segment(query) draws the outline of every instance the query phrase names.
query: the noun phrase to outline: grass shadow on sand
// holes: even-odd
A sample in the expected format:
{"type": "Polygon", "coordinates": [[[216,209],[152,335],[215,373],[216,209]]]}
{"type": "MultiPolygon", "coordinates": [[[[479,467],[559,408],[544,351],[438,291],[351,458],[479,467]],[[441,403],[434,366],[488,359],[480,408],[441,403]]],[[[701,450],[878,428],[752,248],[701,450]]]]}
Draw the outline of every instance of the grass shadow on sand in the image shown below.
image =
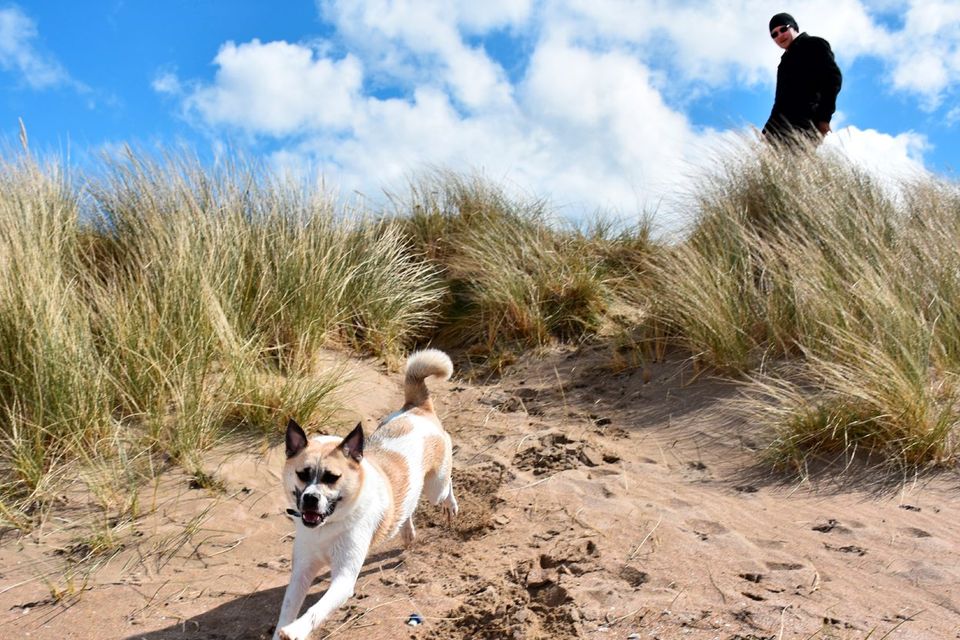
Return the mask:
{"type": "Polygon", "coordinates": [[[827,496],[848,493],[861,493],[879,498],[902,494],[906,488],[919,488],[934,482],[951,482],[960,489],[960,473],[957,469],[937,468],[909,469],[895,467],[879,457],[861,453],[851,455],[842,452],[834,455],[810,455],[803,461],[803,468],[784,470],[773,470],[768,462],[761,460],[755,464],[740,470],[724,479],[736,491],[753,490],[762,487],[786,491],[801,490],[827,496]]]}

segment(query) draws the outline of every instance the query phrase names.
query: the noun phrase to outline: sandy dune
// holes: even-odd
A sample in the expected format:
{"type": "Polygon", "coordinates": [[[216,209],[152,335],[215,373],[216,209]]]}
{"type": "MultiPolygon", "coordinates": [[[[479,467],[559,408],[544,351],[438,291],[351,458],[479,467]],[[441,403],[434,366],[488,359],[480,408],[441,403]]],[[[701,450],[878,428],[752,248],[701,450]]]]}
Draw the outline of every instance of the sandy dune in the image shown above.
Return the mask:
{"type": "MultiPolygon", "coordinates": [[[[524,359],[491,384],[433,384],[438,409],[455,442],[455,483],[460,496],[461,518],[449,529],[430,505],[420,506],[417,544],[404,551],[396,540],[372,555],[357,586],[357,595],[315,635],[345,639],[654,638],[734,639],[787,638],[960,638],[960,479],[954,472],[923,479],[888,478],[873,472],[824,468],[808,483],[783,481],[756,464],[764,435],[720,407],[738,391],[734,384],[692,378],[682,362],[659,363],[646,371],[610,372],[610,352],[598,347],[524,359]],[[425,621],[415,628],[405,623],[413,612],[425,621]]],[[[78,493],[43,529],[23,538],[9,531],[0,538],[0,638],[170,640],[269,639],[289,573],[292,524],[283,514],[278,474],[283,452],[252,445],[212,454],[209,469],[226,486],[222,495],[190,487],[189,479],[171,472],[142,499],[157,510],[138,521],[119,549],[84,584],[82,571],[69,580],[72,565],[90,549],[76,543],[84,521],[84,497],[78,493]]],[[[353,362],[342,424],[359,418],[369,430],[401,401],[400,378],[369,363],[353,362]]],[[[324,592],[323,580],[315,584],[308,603],[324,592]]]]}

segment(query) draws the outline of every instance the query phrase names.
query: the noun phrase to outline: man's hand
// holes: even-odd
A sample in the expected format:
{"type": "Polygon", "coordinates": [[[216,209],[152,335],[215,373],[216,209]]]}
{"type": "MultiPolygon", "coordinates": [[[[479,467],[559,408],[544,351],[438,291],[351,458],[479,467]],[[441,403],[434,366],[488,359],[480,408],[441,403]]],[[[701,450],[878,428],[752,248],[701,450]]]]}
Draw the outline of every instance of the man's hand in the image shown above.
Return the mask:
{"type": "Polygon", "coordinates": [[[816,125],[817,130],[819,131],[821,135],[825,136],[831,131],[830,122],[817,122],[816,125]]]}

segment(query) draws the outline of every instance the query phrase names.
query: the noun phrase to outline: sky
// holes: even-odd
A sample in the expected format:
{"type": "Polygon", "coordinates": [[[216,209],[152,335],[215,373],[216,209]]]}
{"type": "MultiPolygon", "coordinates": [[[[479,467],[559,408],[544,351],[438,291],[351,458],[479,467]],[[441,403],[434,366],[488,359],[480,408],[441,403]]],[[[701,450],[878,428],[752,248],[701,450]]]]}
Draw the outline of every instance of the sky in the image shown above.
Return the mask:
{"type": "Polygon", "coordinates": [[[928,172],[954,178],[960,159],[960,2],[953,0],[559,0],[288,0],[40,1],[0,2],[0,136],[10,148],[18,139],[22,118],[31,149],[58,155],[83,168],[129,144],[142,149],[189,148],[212,164],[239,149],[281,171],[320,180],[342,198],[361,198],[376,206],[387,193],[402,194],[410,180],[436,168],[483,176],[511,192],[547,200],[558,215],[580,220],[599,212],[626,219],[649,213],[662,229],[678,225],[684,199],[730,149],[762,127],[770,111],[781,50],[771,40],[766,24],[774,12],[789,11],[802,30],[829,40],[845,78],[824,153],[841,153],[888,180],[928,172]]]}

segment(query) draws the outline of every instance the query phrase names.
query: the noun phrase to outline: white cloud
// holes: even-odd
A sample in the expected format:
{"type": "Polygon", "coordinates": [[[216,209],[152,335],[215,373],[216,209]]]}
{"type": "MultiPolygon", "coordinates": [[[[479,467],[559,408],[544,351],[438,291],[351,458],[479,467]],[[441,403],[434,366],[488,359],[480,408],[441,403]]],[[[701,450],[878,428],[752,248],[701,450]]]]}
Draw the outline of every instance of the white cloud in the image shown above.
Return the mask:
{"type": "Polygon", "coordinates": [[[487,0],[481,3],[474,0],[458,0],[455,4],[458,14],[458,23],[466,30],[472,32],[485,32],[491,29],[500,28],[511,28],[520,26],[527,22],[532,13],[533,5],[533,0],[487,0]]]}
{"type": "Polygon", "coordinates": [[[960,80],[960,5],[954,1],[946,2],[934,0],[911,0],[905,16],[903,29],[891,35],[895,45],[888,57],[893,66],[892,84],[896,89],[916,94],[922,98],[925,108],[934,109],[940,105],[946,92],[951,91],[960,80]]]}
{"type": "MultiPolygon", "coordinates": [[[[456,58],[456,49],[464,47],[459,34],[497,28],[526,28],[529,33],[542,32],[545,39],[557,37],[592,48],[628,50],[652,67],[668,68],[673,84],[719,87],[734,82],[750,85],[772,85],[781,51],[770,42],[767,19],[784,8],[779,0],[554,0],[478,3],[465,0],[441,2],[426,0],[319,0],[325,16],[352,47],[365,49],[381,59],[375,68],[391,67],[390,74],[415,76],[424,56],[433,55],[448,63],[456,58]]],[[[960,4],[953,0],[795,0],[789,8],[803,30],[829,39],[841,65],[849,66],[862,56],[880,59],[889,71],[886,81],[893,90],[917,95],[928,108],[935,108],[960,80],[960,4]]],[[[443,74],[448,83],[463,77],[462,68],[448,67],[443,74]]]]}
{"type": "MultiPolygon", "coordinates": [[[[401,36],[434,29],[439,25],[447,25],[471,33],[483,33],[493,29],[518,27],[528,22],[535,6],[533,0],[487,0],[483,3],[472,0],[364,0],[358,3],[347,0],[317,0],[317,6],[324,16],[344,29],[353,24],[364,29],[374,28],[389,36],[401,36]]],[[[424,46],[430,46],[429,41],[423,41],[424,46]]]]}
{"type": "MultiPolygon", "coordinates": [[[[707,0],[697,3],[662,0],[555,0],[481,3],[402,0],[323,0],[317,4],[337,31],[337,42],[303,44],[272,42],[225,43],[214,60],[218,70],[210,83],[186,82],[185,109],[205,125],[282,142],[272,157],[277,165],[300,171],[312,165],[343,192],[358,191],[375,198],[382,188],[398,191],[413,172],[433,165],[462,171],[479,170],[489,177],[549,198],[563,212],[574,216],[604,208],[627,215],[656,208],[662,226],[674,228],[685,191],[736,133],[700,129],[662,97],[662,86],[695,88],[737,82],[772,83],[779,54],[767,31],[767,18],[781,8],[766,0],[707,0]],[[512,82],[498,62],[470,38],[491,29],[524,30],[523,76],[512,82]],[[668,68],[654,66],[664,50],[674,56],[668,68]],[[381,86],[396,88],[392,98],[377,97],[381,86]]],[[[896,39],[875,24],[859,0],[799,0],[793,13],[803,27],[830,37],[837,50],[890,52],[896,39]],[[842,20],[817,24],[811,16],[826,15],[842,20]]],[[[870,169],[891,174],[922,168],[925,139],[909,132],[892,135],[847,126],[827,142],[870,169]]],[[[156,91],[172,93],[182,86],[173,74],[155,78],[156,91]]]]}
{"type": "MultiPolygon", "coordinates": [[[[665,57],[669,57],[671,66],[680,75],[672,80],[723,86],[733,81],[750,84],[773,83],[781,51],[771,41],[767,27],[769,18],[784,8],[781,2],[768,0],[704,0],[680,2],[673,0],[549,0],[547,29],[559,29],[568,35],[588,42],[632,47],[636,54],[651,63],[662,64],[665,57]]],[[[877,26],[861,0],[795,0],[789,9],[804,31],[827,38],[843,60],[891,49],[889,35],[877,26]]]]}
{"type": "Polygon", "coordinates": [[[506,104],[510,101],[510,88],[502,68],[481,50],[465,44],[460,29],[479,30],[519,24],[529,12],[530,1],[511,4],[504,0],[491,3],[443,2],[427,2],[415,0],[369,0],[365,2],[350,0],[330,0],[320,3],[324,14],[337,25],[339,33],[353,49],[362,53],[379,71],[401,77],[406,76],[420,84],[442,84],[451,90],[454,97],[470,109],[482,107],[487,103],[506,104]]]}
{"type": "Polygon", "coordinates": [[[893,73],[893,84],[896,88],[917,93],[925,97],[925,103],[932,107],[939,102],[939,94],[946,87],[950,80],[950,72],[942,56],[932,51],[916,51],[899,57],[893,73]]]}
{"type": "MultiPolygon", "coordinates": [[[[717,87],[733,82],[752,84],[772,84],[781,51],[771,44],[767,30],[768,17],[784,9],[782,2],[767,0],[704,0],[681,2],[670,0],[546,0],[544,29],[557,29],[568,37],[596,44],[632,47],[636,55],[651,64],[668,65],[675,76],[670,80],[717,87]]],[[[893,90],[913,94],[928,108],[935,108],[960,81],[960,3],[950,0],[795,0],[788,9],[803,30],[829,40],[842,66],[853,64],[860,56],[880,59],[889,71],[886,82],[893,90]]]]}
{"type": "Polygon", "coordinates": [[[945,122],[950,126],[954,126],[960,123],[960,106],[951,108],[945,116],[945,122]]]}
{"type": "Polygon", "coordinates": [[[280,42],[262,43],[254,39],[249,43],[237,45],[230,41],[220,49],[214,61],[219,66],[213,84],[196,89],[187,99],[186,106],[189,111],[196,112],[209,124],[234,127],[248,132],[284,136],[326,128],[339,129],[351,125],[352,112],[360,87],[363,73],[359,60],[349,55],[340,60],[319,57],[308,47],[280,42]]]}
{"type": "Polygon", "coordinates": [[[464,113],[457,106],[455,90],[428,86],[416,87],[410,99],[379,99],[359,92],[360,78],[349,76],[345,91],[318,81],[311,93],[309,76],[318,68],[328,69],[332,62],[316,58],[308,48],[284,43],[227,45],[215,60],[220,66],[212,85],[197,88],[186,103],[210,125],[224,125],[271,136],[299,133],[299,141],[274,155],[280,166],[304,166],[312,161],[343,189],[375,195],[381,187],[396,189],[417,169],[433,165],[467,171],[479,169],[496,178],[522,185],[578,214],[598,207],[622,209],[626,214],[661,202],[665,188],[676,188],[683,178],[684,156],[691,152],[697,136],[684,116],[670,109],[652,86],[650,71],[633,57],[615,52],[600,54],[554,39],[539,46],[530,63],[529,72],[508,102],[479,100],[464,113]],[[326,123],[319,113],[331,91],[342,101],[337,116],[326,123]],[[299,71],[281,80],[277,66],[299,71]]]}
{"type": "Polygon", "coordinates": [[[622,203],[646,198],[635,189],[659,191],[668,186],[676,186],[683,161],[696,137],[685,117],[669,108],[652,84],[649,70],[634,58],[622,52],[596,53],[561,40],[553,39],[540,44],[531,61],[528,75],[523,84],[523,111],[531,126],[540,127],[553,140],[551,155],[558,161],[550,173],[557,178],[555,188],[578,183],[578,189],[589,193],[591,183],[597,193],[617,194],[613,201],[622,203]]]}
{"type": "Polygon", "coordinates": [[[944,31],[954,28],[960,21],[960,5],[953,1],[924,0],[920,2],[912,2],[906,15],[906,29],[917,35],[930,36],[941,35],[944,31]]]}
{"type": "Polygon", "coordinates": [[[871,2],[864,3],[859,0],[806,0],[792,13],[797,20],[802,30],[814,35],[827,38],[841,63],[852,64],[858,56],[889,56],[896,47],[893,37],[885,28],[880,25],[874,15],[874,8],[871,2]]]}
{"type": "Polygon", "coordinates": [[[175,96],[183,94],[183,88],[177,75],[171,71],[162,71],[157,73],[151,83],[151,87],[158,93],[175,96]]]}
{"type": "Polygon", "coordinates": [[[53,56],[43,53],[37,44],[38,32],[35,22],[17,7],[0,9],[0,67],[6,70],[16,72],[28,86],[34,89],[45,89],[74,84],[69,75],[62,66],[53,56]]]}
{"type": "Polygon", "coordinates": [[[920,177],[928,174],[923,162],[923,153],[929,149],[929,143],[925,136],[910,131],[891,136],[872,129],[862,130],[854,126],[847,126],[828,136],[823,146],[828,151],[842,154],[858,165],[867,169],[876,176],[892,184],[920,177]]]}
{"type": "Polygon", "coordinates": [[[602,46],[630,47],[639,57],[651,62],[669,57],[670,62],[686,79],[717,86],[725,83],[734,76],[754,84],[770,76],[770,62],[777,55],[771,49],[766,27],[766,10],[756,11],[757,0],[712,0],[694,3],[665,0],[551,0],[549,10],[553,15],[546,28],[555,30],[577,40],[602,46]],[[744,20],[745,14],[758,16],[756,20],[744,20]]]}

